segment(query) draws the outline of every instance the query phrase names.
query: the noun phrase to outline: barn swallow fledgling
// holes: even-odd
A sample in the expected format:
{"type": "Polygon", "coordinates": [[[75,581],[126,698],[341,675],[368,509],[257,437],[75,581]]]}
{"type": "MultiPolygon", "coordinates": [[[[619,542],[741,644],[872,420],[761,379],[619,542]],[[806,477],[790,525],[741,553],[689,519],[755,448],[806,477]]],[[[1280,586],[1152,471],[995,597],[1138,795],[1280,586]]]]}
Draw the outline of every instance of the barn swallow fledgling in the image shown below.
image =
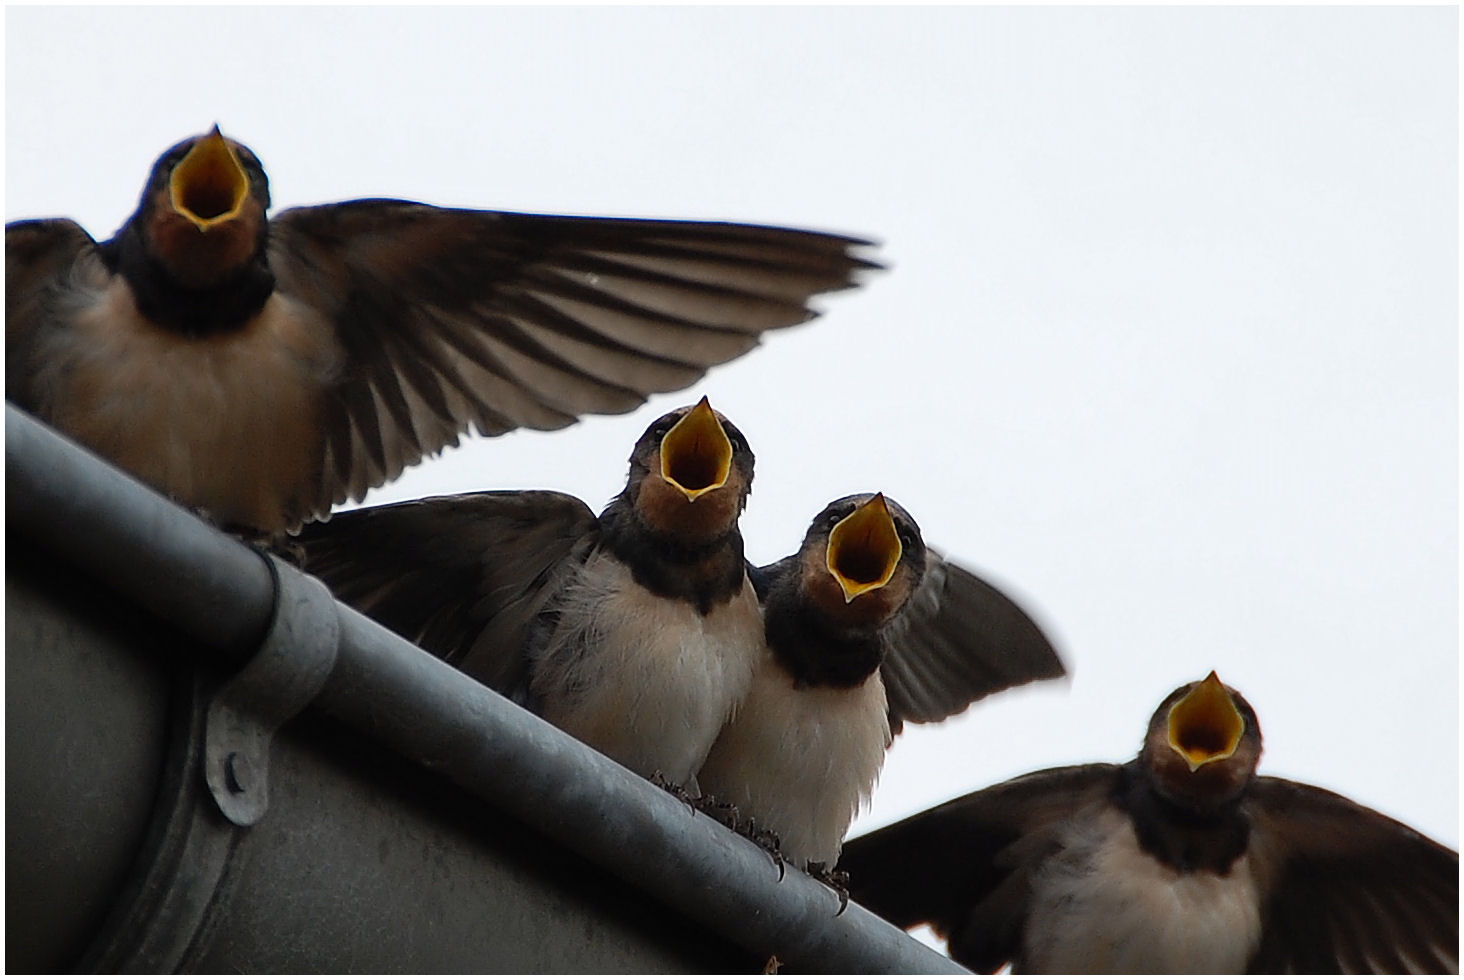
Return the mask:
{"type": "Polygon", "coordinates": [[[995,691],[1066,672],[1054,649],[1033,621],[1004,594],[927,548],[916,523],[904,509],[879,493],[835,500],[814,519],[798,552],[756,572],[754,579],[764,606],[765,636],[772,655],[757,669],[747,699],[719,736],[697,778],[701,789],[776,836],[780,854],[800,868],[833,869],[847,827],[871,794],[889,744],[904,722],[938,721],[995,691]]]}
{"type": "Polygon", "coordinates": [[[1024,972],[1217,973],[1458,972],[1458,854],[1396,821],[1321,788],[1255,774],[1263,744],[1252,706],[1213,673],[1170,694],[1153,714],[1140,755],[1127,765],[1091,764],[1040,771],[968,795],[849,842],[842,857],[854,899],[903,928],[926,921],[949,940],[951,957],[975,971],[992,971],[1006,963],[1024,972]]]}
{"type": "Polygon", "coordinates": [[[862,240],[798,230],[727,223],[569,217],[441,208],[399,200],[359,200],[286,210],[268,219],[269,187],[258,157],[215,129],[170,148],[154,165],[137,210],[111,240],[99,244],[71,219],[23,220],[6,225],[7,398],[175,499],[205,511],[220,524],[272,534],[291,529],[398,476],[404,468],[457,442],[471,425],[488,437],[517,428],[559,429],[584,414],[629,412],[654,392],[677,390],[755,346],[762,331],[807,321],[811,295],[856,285],[856,272],[879,266],[854,254],[862,240]]]}
{"type": "Polygon", "coordinates": [[[643,776],[694,787],[692,780],[722,725],[747,692],[755,664],[766,654],[757,597],[747,575],[738,521],[752,483],[754,457],[740,431],[703,401],[670,413],[653,423],[633,448],[627,485],[597,519],[576,497],[548,491],[476,493],[353,510],[301,530],[306,569],[324,580],[340,598],[643,776]]]}

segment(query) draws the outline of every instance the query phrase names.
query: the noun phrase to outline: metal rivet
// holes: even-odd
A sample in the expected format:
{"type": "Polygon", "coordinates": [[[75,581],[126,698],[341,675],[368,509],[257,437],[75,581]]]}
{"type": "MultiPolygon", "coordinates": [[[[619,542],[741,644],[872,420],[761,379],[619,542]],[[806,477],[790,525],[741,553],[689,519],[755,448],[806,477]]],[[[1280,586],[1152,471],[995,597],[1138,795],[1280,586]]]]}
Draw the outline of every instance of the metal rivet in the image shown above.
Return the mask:
{"type": "Polygon", "coordinates": [[[227,786],[231,793],[240,794],[245,793],[252,780],[252,769],[248,759],[236,752],[228,754],[224,763],[224,772],[227,786]]]}

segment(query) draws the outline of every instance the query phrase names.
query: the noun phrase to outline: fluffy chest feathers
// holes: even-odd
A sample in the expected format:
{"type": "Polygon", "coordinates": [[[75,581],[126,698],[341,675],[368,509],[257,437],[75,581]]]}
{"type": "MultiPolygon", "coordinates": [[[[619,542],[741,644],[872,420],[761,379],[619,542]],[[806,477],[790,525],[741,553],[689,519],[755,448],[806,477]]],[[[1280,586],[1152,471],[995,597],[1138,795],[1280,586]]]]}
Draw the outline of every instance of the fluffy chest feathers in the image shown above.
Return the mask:
{"type": "Polygon", "coordinates": [[[554,605],[559,616],[541,653],[536,655],[531,685],[547,720],[645,777],[658,771],[671,782],[684,785],[696,774],[720,729],[747,693],[755,665],[765,656],[761,618],[753,589],[745,580],[738,596],[703,617],[690,602],[656,596],[636,583],[627,567],[601,550],[593,555],[554,605]]]}
{"type": "Polygon", "coordinates": [[[890,741],[885,691],[878,670],[857,688],[795,687],[792,676],[770,659],[759,668],[746,701],[719,736],[698,778],[702,790],[738,807],[742,817],[752,817],[779,836],[782,854],[800,867],[813,860],[832,866],[840,851],[843,838],[860,805],[868,801],[890,741]]]}
{"type": "Polygon", "coordinates": [[[1105,809],[1096,820],[1071,823],[1063,832],[1064,851],[1050,859],[1034,877],[1021,967],[1025,972],[1094,973],[1241,973],[1258,944],[1260,931],[1258,891],[1245,856],[1236,861],[1227,876],[1203,871],[1183,875],[1141,851],[1131,825],[1117,810],[1105,809]]]}
{"type": "Polygon", "coordinates": [[[42,336],[35,352],[34,399],[38,415],[180,502],[208,510],[216,520],[277,531],[315,503],[321,463],[321,396],[341,357],[328,325],[284,297],[273,295],[257,319],[237,332],[195,339],[159,329],[142,319],[120,277],[94,291],[79,290],[76,308],[59,310],[62,322],[42,336]]]}

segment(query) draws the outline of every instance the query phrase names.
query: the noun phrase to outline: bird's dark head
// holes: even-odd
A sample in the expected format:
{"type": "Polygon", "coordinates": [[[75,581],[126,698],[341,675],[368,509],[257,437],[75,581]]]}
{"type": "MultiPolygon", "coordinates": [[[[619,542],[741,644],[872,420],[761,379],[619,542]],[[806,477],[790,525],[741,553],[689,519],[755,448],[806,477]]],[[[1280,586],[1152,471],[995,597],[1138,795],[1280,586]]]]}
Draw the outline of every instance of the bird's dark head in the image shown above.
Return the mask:
{"type": "Polygon", "coordinates": [[[909,598],[925,574],[926,548],[918,525],[905,509],[881,493],[851,495],[832,502],[814,518],[800,549],[801,585],[810,602],[835,624],[848,627],[879,627],[893,617],[909,598]]]}
{"type": "Polygon", "coordinates": [[[1153,714],[1140,758],[1153,777],[1156,790],[1169,801],[1198,812],[1207,812],[1239,797],[1253,781],[1262,751],[1262,737],[1254,710],[1237,691],[1222,684],[1213,670],[1204,680],[1185,685],[1170,694],[1153,714]]]}
{"type": "Polygon", "coordinates": [[[223,136],[216,125],[209,133],[180,142],[165,152],[155,163],[137,211],[128,224],[135,223],[146,247],[178,287],[205,290],[233,277],[262,254],[267,238],[266,212],[270,203],[268,179],[259,160],[246,146],[223,136]]]}
{"type": "Polygon", "coordinates": [[[735,527],[751,490],[755,458],[740,430],[712,407],[705,397],[695,405],[674,410],[655,421],[638,440],[630,460],[630,474],[626,493],[641,522],[654,532],[691,546],[720,539],[735,527]]]}

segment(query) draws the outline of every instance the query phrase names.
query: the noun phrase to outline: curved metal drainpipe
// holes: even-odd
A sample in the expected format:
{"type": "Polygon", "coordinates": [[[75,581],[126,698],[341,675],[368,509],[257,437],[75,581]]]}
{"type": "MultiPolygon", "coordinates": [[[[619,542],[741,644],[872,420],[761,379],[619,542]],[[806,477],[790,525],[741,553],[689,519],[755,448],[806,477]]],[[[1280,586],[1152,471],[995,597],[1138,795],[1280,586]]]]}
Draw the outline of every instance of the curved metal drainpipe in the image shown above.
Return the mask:
{"type": "Polygon", "coordinates": [[[238,671],[207,709],[204,765],[209,791],[238,832],[244,832],[268,807],[269,738],[274,728],[307,703],[441,775],[746,949],[771,951],[795,967],[834,972],[960,973],[962,968],[853,903],[838,916],[838,899],[829,889],[790,868],[783,880],[764,851],[353,610],[334,601],[317,580],[260,556],[6,404],[7,526],[205,644],[216,666],[238,671]]]}

